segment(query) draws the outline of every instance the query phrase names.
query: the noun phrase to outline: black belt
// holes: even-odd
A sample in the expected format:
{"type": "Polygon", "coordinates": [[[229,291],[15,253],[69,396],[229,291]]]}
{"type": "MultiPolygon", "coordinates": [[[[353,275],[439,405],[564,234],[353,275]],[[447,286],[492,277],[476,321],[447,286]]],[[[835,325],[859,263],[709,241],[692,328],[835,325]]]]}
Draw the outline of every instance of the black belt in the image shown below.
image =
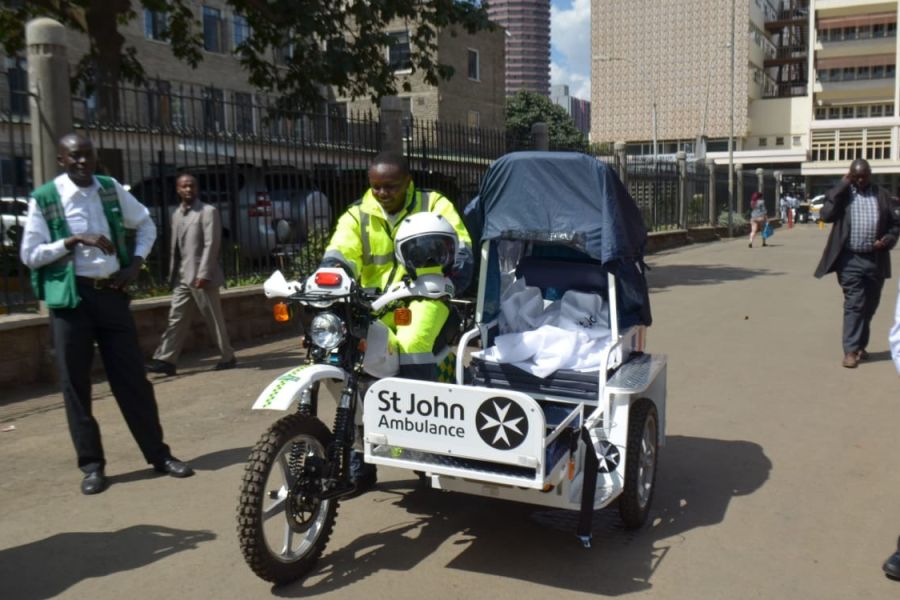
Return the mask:
{"type": "Polygon", "coordinates": [[[111,278],[93,278],[80,276],[76,276],[76,282],[98,290],[108,290],[119,289],[114,287],[114,280],[111,278]]]}

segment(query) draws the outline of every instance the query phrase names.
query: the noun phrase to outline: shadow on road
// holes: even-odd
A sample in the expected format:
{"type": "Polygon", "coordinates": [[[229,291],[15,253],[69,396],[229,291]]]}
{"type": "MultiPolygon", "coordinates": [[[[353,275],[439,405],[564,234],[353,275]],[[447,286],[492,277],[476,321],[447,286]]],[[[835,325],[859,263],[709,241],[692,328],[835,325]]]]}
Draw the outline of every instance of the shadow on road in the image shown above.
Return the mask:
{"type": "Polygon", "coordinates": [[[781,273],[765,269],[749,269],[740,267],[721,265],[674,265],[652,266],[647,274],[648,285],[651,290],[661,291],[665,288],[693,285],[713,285],[728,281],[734,281],[747,280],[755,277],[781,274],[781,273]]]}
{"type": "MultiPolygon", "coordinates": [[[[317,571],[304,581],[273,589],[274,594],[285,597],[322,595],[339,590],[383,569],[406,572],[451,540],[460,550],[448,564],[449,568],[517,579],[566,590],[612,595],[631,593],[652,587],[651,577],[670,550],[680,545],[689,531],[722,522],[732,498],[756,492],[767,480],[772,466],[761,446],[751,442],[672,436],[662,450],[654,505],[648,525],[636,531],[625,530],[614,507],[595,513],[593,549],[584,550],[574,535],[577,519],[576,512],[539,510],[532,506],[417,488],[411,490],[401,481],[396,489],[379,488],[399,495],[388,499],[410,513],[410,521],[385,530],[364,534],[345,547],[335,549],[321,559],[317,571]]],[[[351,501],[341,505],[342,512],[365,508],[351,501]]]]}
{"type": "Polygon", "coordinates": [[[179,552],[197,548],[198,544],[213,540],[216,536],[210,531],[183,530],[151,525],[138,525],[112,532],[74,532],[58,534],[26,545],[0,550],[0,590],[4,598],[20,600],[41,600],[54,597],[83,580],[139,568],[179,552]]]}
{"type": "Polygon", "coordinates": [[[216,471],[237,464],[246,462],[251,452],[251,447],[247,446],[217,451],[196,457],[188,462],[195,470],[202,471],[216,471]]]}

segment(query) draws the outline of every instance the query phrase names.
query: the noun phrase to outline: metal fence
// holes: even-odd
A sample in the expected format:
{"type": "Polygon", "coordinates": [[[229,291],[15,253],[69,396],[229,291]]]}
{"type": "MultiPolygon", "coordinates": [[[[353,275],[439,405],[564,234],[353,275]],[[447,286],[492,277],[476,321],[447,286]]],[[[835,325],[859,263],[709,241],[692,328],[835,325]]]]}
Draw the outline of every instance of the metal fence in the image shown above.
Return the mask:
{"type": "MultiPolygon", "coordinates": [[[[225,94],[211,87],[174,87],[165,82],[154,82],[145,88],[120,88],[73,101],[75,124],[95,142],[100,171],[116,178],[147,207],[157,227],[157,241],[138,284],[139,294],[153,294],[169,287],[170,217],[178,203],[174,180],[185,172],[197,178],[202,199],[219,207],[224,237],[222,262],[230,284],[259,282],[276,267],[295,274],[309,272],[317,263],[336,218],[367,189],[367,164],[380,148],[380,123],[376,115],[340,113],[320,114],[274,110],[274,103],[254,94],[225,94]]],[[[441,191],[461,209],[476,194],[483,174],[493,161],[509,151],[532,148],[531,136],[513,136],[504,131],[409,119],[403,121],[403,145],[416,185],[441,191]]],[[[27,196],[37,182],[31,181],[30,123],[20,109],[28,104],[20,97],[0,111],[0,190],[3,196],[2,253],[0,257],[0,312],[33,310],[36,305],[28,281],[28,274],[17,258],[17,238],[24,221],[27,196]]],[[[675,229],[683,224],[679,202],[679,175],[675,162],[651,162],[632,156],[628,162],[628,185],[651,230],[675,229]]],[[[705,223],[708,174],[700,167],[689,168],[687,224],[705,223]]]]}

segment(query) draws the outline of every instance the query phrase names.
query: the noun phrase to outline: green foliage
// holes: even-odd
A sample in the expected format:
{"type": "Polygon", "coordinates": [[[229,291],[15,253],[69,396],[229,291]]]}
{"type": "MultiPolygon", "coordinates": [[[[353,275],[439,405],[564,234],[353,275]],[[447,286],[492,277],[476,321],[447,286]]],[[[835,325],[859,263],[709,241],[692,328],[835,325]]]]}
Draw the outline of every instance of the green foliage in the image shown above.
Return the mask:
{"type": "MultiPolygon", "coordinates": [[[[732,220],[733,226],[744,226],[748,224],[748,219],[743,215],[740,212],[734,211],[732,215],[732,220]]],[[[724,210],[719,214],[718,221],[719,226],[728,226],[728,211],[724,210]]]]}
{"type": "Polygon", "coordinates": [[[299,278],[306,277],[318,268],[320,263],[329,239],[329,231],[317,231],[312,234],[307,242],[293,259],[292,264],[294,275],[299,278]]]}
{"type": "Polygon", "coordinates": [[[548,123],[550,142],[551,146],[570,148],[577,148],[587,150],[587,141],[582,133],[576,128],[572,119],[561,106],[555,104],[547,97],[530,91],[521,91],[506,100],[506,127],[508,132],[518,137],[523,137],[530,134],[532,125],[539,122],[548,123]]]}
{"type": "MultiPolygon", "coordinates": [[[[251,36],[234,49],[248,73],[248,80],[261,91],[278,95],[280,108],[319,108],[323,99],[323,86],[334,86],[340,95],[356,98],[370,95],[373,99],[397,93],[398,81],[385,60],[385,49],[391,42],[384,25],[396,18],[405,21],[410,32],[412,70],[423,73],[426,82],[433,85],[453,75],[453,68],[437,61],[438,32],[446,29],[454,36],[458,28],[470,33],[496,28],[488,19],[485,5],[475,0],[356,0],[334,1],[310,0],[226,0],[231,13],[245,16],[251,36]],[[276,48],[285,59],[275,63],[276,48]]],[[[0,5],[0,42],[9,56],[24,49],[24,23],[40,15],[58,20],[69,29],[87,35],[90,50],[78,66],[74,81],[90,89],[96,84],[142,83],[147,75],[132,46],[127,46],[118,29],[143,18],[143,8],[168,14],[170,23],[160,37],[167,41],[174,57],[194,67],[203,60],[202,23],[194,12],[200,4],[189,0],[140,0],[132,5],[131,0],[33,0],[0,5]]]]}

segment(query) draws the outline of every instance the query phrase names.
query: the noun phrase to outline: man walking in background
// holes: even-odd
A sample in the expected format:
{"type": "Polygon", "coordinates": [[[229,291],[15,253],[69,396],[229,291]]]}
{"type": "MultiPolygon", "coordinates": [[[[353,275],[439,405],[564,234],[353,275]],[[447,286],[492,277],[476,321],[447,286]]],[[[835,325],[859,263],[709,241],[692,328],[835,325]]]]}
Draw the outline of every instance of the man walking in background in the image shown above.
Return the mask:
{"type": "Polygon", "coordinates": [[[171,217],[171,233],[170,273],[174,286],[167,328],[147,370],[171,376],[176,374],[176,364],[197,309],[203,315],[210,333],[215,340],[221,355],[221,361],[215,366],[215,370],[231,369],[237,364],[230,342],[221,306],[219,287],[224,285],[224,275],[219,259],[221,244],[221,222],[217,208],[200,200],[197,179],[186,173],[176,180],[176,192],[182,202],[171,217]]]}
{"type": "Polygon", "coordinates": [[[818,279],[830,272],[835,272],[844,295],[843,328],[843,367],[856,368],[859,361],[869,358],[866,348],[869,342],[870,324],[879,303],[884,281],[891,273],[889,252],[895,245],[900,234],[900,209],[893,207],[887,191],[870,182],[871,171],[868,162],[862,159],[855,159],[839,184],[827,192],[820,214],[823,221],[834,224],[815,275],[818,279]]]}

